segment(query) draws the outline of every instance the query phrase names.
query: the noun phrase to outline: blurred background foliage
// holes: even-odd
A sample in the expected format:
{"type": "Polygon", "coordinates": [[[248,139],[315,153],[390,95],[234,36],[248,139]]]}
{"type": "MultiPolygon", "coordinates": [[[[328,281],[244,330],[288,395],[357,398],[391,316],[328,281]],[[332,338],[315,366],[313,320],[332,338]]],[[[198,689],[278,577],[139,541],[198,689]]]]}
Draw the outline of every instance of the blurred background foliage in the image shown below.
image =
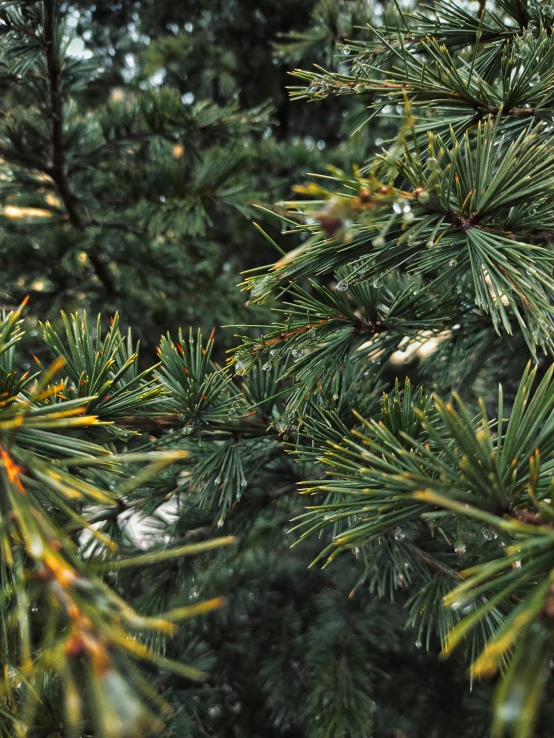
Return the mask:
{"type": "MultiPolygon", "coordinates": [[[[40,62],[27,47],[25,61],[5,54],[3,76],[0,185],[4,206],[0,226],[0,262],[6,277],[2,300],[10,306],[29,294],[33,316],[55,318],[60,309],[118,310],[124,323],[133,327],[150,356],[161,331],[184,325],[211,327],[245,320],[244,301],[236,288],[242,270],[273,261],[276,254],[250,222],[268,218],[253,205],[270,206],[290,195],[290,187],[309,171],[324,172],[328,164],[360,161],[379,136],[376,128],[351,137],[351,118],[368,116],[361,102],[313,107],[291,102],[286,89],[292,64],[332,63],[342,38],[368,35],[365,23],[374,11],[364,2],[205,2],[70,2],[60,7],[60,103],[63,116],[63,140],[53,141],[46,121],[51,100],[47,76],[41,79],[40,62]],[[50,169],[55,155],[63,159],[64,183],[52,182],[50,169]]],[[[230,333],[220,335],[220,351],[233,340],[230,333]]],[[[277,236],[273,219],[264,227],[277,236]]],[[[251,310],[247,321],[257,321],[251,310]]]]}

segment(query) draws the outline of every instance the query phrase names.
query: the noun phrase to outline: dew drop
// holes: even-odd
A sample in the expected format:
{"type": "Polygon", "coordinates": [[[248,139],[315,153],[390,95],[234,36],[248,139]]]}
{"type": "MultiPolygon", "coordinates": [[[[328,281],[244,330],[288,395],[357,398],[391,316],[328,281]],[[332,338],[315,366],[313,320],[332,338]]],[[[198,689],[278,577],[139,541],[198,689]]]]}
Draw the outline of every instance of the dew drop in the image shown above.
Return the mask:
{"type": "Polygon", "coordinates": [[[522,708],[523,699],[512,698],[505,701],[498,706],[496,710],[497,719],[503,720],[501,721],[506,724],[511,724],[515,722],[519,716],[522,708]]]}
{"type": "Polygon", "coordinates": [[[401,541],[405,540],[406,536],[405,532],[399,527],[397,527],[394,532],[394,539],[397,541],[401,541]]]}
{"type": "Polygon", "coordinates": [[[451,609],[455,611],[459,611],[463,613],[470,604],[468,600],[457,600],[451,605],[451,609]]]}
{"type": "Polygon", "coordinates": [[[247,370],[247,365],[245,362],[241,360],[237,360],[235,364],[235,374],[241,376],[245,375],[247,370]]]}

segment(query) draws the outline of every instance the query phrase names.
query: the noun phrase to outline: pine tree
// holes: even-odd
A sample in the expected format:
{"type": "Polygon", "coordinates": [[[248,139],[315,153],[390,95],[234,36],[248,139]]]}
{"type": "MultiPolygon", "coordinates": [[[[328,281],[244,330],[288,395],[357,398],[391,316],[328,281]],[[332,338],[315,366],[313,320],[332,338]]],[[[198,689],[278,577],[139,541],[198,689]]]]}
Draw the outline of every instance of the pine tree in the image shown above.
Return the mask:
{"type": "MultiPolygon", "coordinates": [[[[103,84],[84,89],[102,55],[100,26],[91,25],[92,58],[67,55],[69,8],[46,1],[0,4],[6,110],[0,132],[8,213],[4,212],[5,296],[8,303],[32,289],[30,328],[47,314],[36,293],[55,291],[64,307],[116,309],[148,339],[165,317],[169,330],[158,346],[158,365],[148,368],[115,314],[108,328],[82,314],[42,321],[36,373],[25,372],[22,306],[5,315],[0,328],[0,411],[3,688],[0,694],[4,735],[184,736],[367,737],[549,735],[553,610],[551,469],[554,444],[552,217],[552,9],[536,0],[499,0],[465,8],[443,1],[410,13],[394,6],[371,18],[363,3],[324,0],[315,7],[309,28],[285,28],[276,53],[308,60],[316,52],[334,70],[297,71],[292,96],[328,106],[357,102],[343,118],[358,130],[358,162],[352,169],[353,148],[339,144],[327,175],[296,188],[297,198],[274,207],[275,218],[294,240],[292,250],[265,223],[257,229],[281,255],[274,265],[250,269],[243,285],[260,321],[273,309],[275,321],[240,328],[240,341],[226,367],[217,360],[213,335],[174,327],[183,317],[152,302],[172,286],[167,271],[187,246],[219,240],[221,212],[251,213],[251,176],[267,182],[258,135],[269,123],[261,102],[219,99],[184,112],[181,98],[189,73],[213,82],[186,54],[168,59],[178,47],[164,31],[142,52],[147,75],[161,54],[168,84],[155,91],[132,86],[100,108],[103,84]],[[244,169],[237,168],[237,140],[257,149],[244,169]],[[381,151],[372,131],[381,117],[379,132],[396,128],[381,151]],[[142,268],[146,279],[139,290],[129,277],[142,268]],[[149,525],[137,538],[137,516],[149,525]],[[29,265],[18,266],[16,246],[29,265]]],[[[170,5],[164,25],[189,23],[170,5]]],[[[191,294],[198,261],[184,264],[191,294]]],[[[189,321],[199,325],[203,295],[189,321]]],[[[158,23],[153,2],[143,20],[158,23]]],[[[215,5],[203,29],[218,20],[215,5]]],[[[311,119],[294,113],[299,129],[311,119]]],[[[123,72],[114,62],[110,79],[123,72]]]]}
{"type": "MultiPolygon", "coordinates": [[[[87,36],[94,24],[85,12],[54,2],[1,4],[0,13],[4,91],[1,137],[2,156],[4,300],[9,307],[26,293],[32,294],[24,333],[21,306],[3,317],[0,347],[3,363],[2,478],[3,674],[1,731],[6,735],[65,735],[131,736],[160,732],[181,736],[211,733],[294,735],[330,727],[367,733],[374,710],[369,652],[382,664],[378,626],[394,648],[406,643],[401,618],[389,607],[366,599],[349,604],[346,597],[358,577],[347,565],[340,581],[306,567],[317,549],[298,549],[291,555],[283,538],[301,476],[285,453],[281,432],[265,432],[275,410],[267,405],[257,419],[250,415],[251,393],[273,394],[266,373],[248,395],[211,360],[213,341],[202,347],[200,337],[161,341],[159,367],[148,368],[130,334],[121,334],[117,314],[106,330],[107,315],[117,307],[149,348],[156,326],[221,321],[231,274],[207,295],[201,288],[213,272],[214,255],[231,232],[235,251],[245,248],[246,215],[256,189],[277,194],[289,185],[292,169],[321,168],[322,155],[313,138],[279,142],[258,135],[270,122],[265,107],[245,109],[235,99],[200,100],[191,108],[172,79],[159,89],[145,89],[145,76],[126,79],[120,58],[106,65],[108,41],[87,36]],[[233,526],[242,542],[222,558],[212,553],[236,540],[227,533],[233,526]],[[85,54],[73,56],[72,31],[90,43],[85,54]],[[89,321],[82,309],[104,307],[106,323],[89,321]],[[341,687],[352,660],[360,667],[348,689],[341,687]],[[192,305],[187,312],[171,296],[181,296],[184,283],[192,305]],[[219,619],[204,614],[222,607],[226,592],[232,605],[219,619]],[[251,671],[266,676],[263,690],[252,686],[251,671]],[[202,185],[220,187],[206,205],[202,185]],[[203,621],[188,629],[180,621],[203,614],[203,621]],[[244,493],[240,510],[229,509],[238,491],[244,493]],[[147,520],[148,529],[136,534],[137,516],[147,520]],[[223,464],[224,483],[213,474],[215,464],[223,464]],[[31,374],[30,350],[37,354],[37,370],[31,374]],[[82,313],[59,318],[59,307],[82,313]],[[288,652],[283,659],[278,647],[286,641],[288,652]],[[209,675],[207,688],[197,687],[209,675]]],[[[305,53],[331,55],[339,33],[354,29],[350,3],[341,4],[340,29],[331,3],[318,5],[305,53]]],[[[324,144],[341,141],[330,118],[316,130],[324,144]]],[[[149,58],[144,49],[131,49],[147,74],[149,58]]],[[[278,54],[299,53],[297,36],[278,54]]],[[[349,160],[349,146],[338,146],[337,160],[349,160]]],[[[250,267],[245,253],[233,254],[234,263],[250,267]]],[[[280,110],[278,129],[282,137],[286,114],[280,110]]]]}
{"type": "Polygon", "coordinates": [[[286,292],[280,319],[259,335],[244,338],[235,355],[234,370],[242,376],[260,363],[290,389],[281,399],[282,412],[272,425],[292,444],[291,452],[300,462],[312,462],[318,470],[301,482],[302,491],[315,499],[293,528],[304,539],[321,534],[319,558],[331,563],[349,552],[364,562],[359,587],[402,589],[421,644],[432,650],[438,639],[444,656],[463,648],[473,681],[496,677],[491,734],[535,735],[541,699],[548,686],[552,651],[552,516],[550,462],[552,435],[552,214],[551,181],[552,9],[542,3],[501,1],[471,10],[444,1],[410,14],[397,9],[371,40],[347,43],[350,71],[296,71],[301,85],[292,89],[293,97],[314,100],[335,95],[369,95],[370,116],[397,115],[400,132],[381,153],[350,173],[333,169],[327,178],[296,189],[300,197],[288,204],[290,228],[306,230],[308,239],[269,268],[246,279],[253,303],[286,292]]]}
{"type": "MultiPolygon", "coordinates": [[[[254,50],[259,75],[244,67],[246,45],[236,42],[242,25],[246,34],[260,34],[259,24],[247,2],[240,12],[219,13],[218,8],[165,7],[160,0],[137,10],[132,4],[113,5],[56,2],[45,11],[41,3],[7,3],[2,17],[3,85],[0,168],[3,195],[1,261],[6,278],[2,293],[3,303],[13,307],[29,294],[34,316],[56,320],[60,310],[118,311],[127,325],[131,325],[151,357],[161,332],[187,324],[209,331],[213,326],[247,319],[237,287],[240,271],[259,264],[260,255],[272,256],[266,242],[250,224],[252,217],[265,220],[263,211],[254,212],[253,203],[268,206],[289,194],[290,185],[306,170],[323,171],[328,148],[342,141],[335,121],[319,127],[307,141],[292,113],[305,106],[283,105],[285,63],[277,65],[269,34],[290,29],[297,14],[300,28],[309,15],[277,2],[268,9],[263,36],[254,50]],[[231,70],[226,77],[219,65],[227,57],[231,70]]],[[[335,42],[324,39],[305,52],[322,59],[335,42]]]]}

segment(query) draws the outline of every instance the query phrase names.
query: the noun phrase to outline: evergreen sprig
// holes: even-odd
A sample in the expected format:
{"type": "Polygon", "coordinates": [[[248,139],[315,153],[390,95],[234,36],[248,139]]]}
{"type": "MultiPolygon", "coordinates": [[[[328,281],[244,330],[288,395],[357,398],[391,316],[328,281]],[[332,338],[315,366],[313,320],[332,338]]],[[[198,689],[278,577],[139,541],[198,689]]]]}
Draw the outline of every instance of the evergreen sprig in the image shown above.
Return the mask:
{"type": "Polygon", "coordinates": [[[106,338],[93,338],[85,321],[64,318],[70,345],[69,352],[48,325],[45,335],[59,355],[51,367],[37,372],[32,378],[14,368],[14,348],[22,336],[21,308],[4,317],[0,329],[3,386],[0,413],[0,440],[2,503],[0,532],[3,623],[2,647],[4,668],[1,696],[5,735],[25,735],[36,721],[40,700],[54,691],[62,689],[63,719],[70,735],[92,720],[98,735],[113,736],[133,735],[161,724],[151,708],[164,709],[163,701],[134,665],[142,660],[190,679],[202,678],[202,672],[194,667],[171,661],[142,642],[141,634],[152,630],[170,636],[179,620],[221,606],[222,600],[216,599],[158,617],[140,616],[98,573],[98,554],[105,558],[103,569],[110,571],[129,565],[141,566],[210,549],[231,542],[229,538],[158,550],[127,558],[118,558],[118,544],[93,524],[100,518],[90,515],[90,510],[125,511],[127,498],[167,466],[186,457],[186,452],[175,450],[148,453],[117,451],[92,439],[107,422],[91,412],[96,409],[113,418],[137,408],[144,409],[161,388],[136,391],[141,373],[122,384],[122,377],[135,366],[135,355],[115,361],[114,355],[126,350],[115,319],[106,338]],[[78,543],[81,530],[95,538],[100,551],[92,558],[83,558],[78,543]],[[102,394],[113,387],[119,404],[98,405],[92,390],[102,394]],[[69,378],[54,382],[66,361],[69,378]],[[44,609],[48,612],[45,626],[36,630],[44,609]]]}
{"type": "Polygon", "coordinates": [[[278,218],[304,241],[272,266],[248,273],[244,286],[254,304],[288,295],[273,325],[245,338],[232,357],[237,373],[244,374],[261,359],[290,387],[286,418],[292,454],[318,462],[316,477],[302,480],[303,491],[316,499],[295,521],[302,541],[318,533],[323,539],[319,556],[334,562],[340,552],[351,551],[364,562],[363,580],[382,595],[409,588],[409,620],[429,646],[437,633],[447,653],[463,641],[475,679],[503,670],[494,701],[493,736],[510,732],[519,738],[533,736],[548,675],[552,636],[550,472],[551,458],[552,318],[551,57],[553,45],[551,9],[537,2],[482,3],[477,14],[446,2],[411,13],[396,8],[364,39],[351,42],[337,71],[295,71],[303,86],[292,88],[292,97],[314,101],[336,95],[366,95],[371,116],[397,116],[399,133],[351,175],[335,168],[315,183],[296,188],[298,197],[275,211],[278,218]],[[329,403],[328,393],[339,399],[347,387],[354,387],[353,418],[345,422],[329,403]],[[389,386],[379,409],[366,401],[381,383],[389,386]],[[368,382],[350,384],[353,365],[368,382]],[[498,380],[507,380],[499,394],[491,390],[498,380]],[[407,372],[420,388],[414,397],[407,372]],[[523,368],[529,357],[537,366],[523,368]]]}

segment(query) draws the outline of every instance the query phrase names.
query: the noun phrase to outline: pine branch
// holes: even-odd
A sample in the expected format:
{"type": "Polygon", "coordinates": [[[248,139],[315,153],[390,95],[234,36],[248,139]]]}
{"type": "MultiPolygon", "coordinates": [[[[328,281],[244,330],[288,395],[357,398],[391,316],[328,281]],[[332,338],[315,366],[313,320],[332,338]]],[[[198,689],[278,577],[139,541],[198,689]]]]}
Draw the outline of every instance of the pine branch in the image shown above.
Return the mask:
{"type": "Polygon", "coordinates": [[[434,557],[424,552],[421,548],[411,541],[405,540],[401,540],[402,546],[413,554],[426,565],[430,568],[447,575],[455,580],[462,580],[462,575],[456,570],[447,566],[434,557]]]}
{"type": "MultiPolygon", "coordinates": [[[[169,430],[180,430],[189,429],[191,420],[180,414],[167,414],[169,415],[133,416],[118,418],[116,422],[118,426],[125,429],[143,432],[151,432],[169,430]]],[[[204,422],[198,425],[196,430],[201,433],[226,433],[236,437],[255,438],[264,438],[272,434],[272,427],[256,418],[250,418],[242,419],[238,418],[233,422],[204,422]]]]}
{"type": "MultiPolygon", "coordinates": [[[[72,226],[79,231],[85,231],[87,223],[79,208],[77,198],[70,186],[66,173],[63,108],[63,99],[60,83],[61,72],[57,46],[57,24],[60,12],[58,0],[43,0],[43,16],[44,44],[48,77],[52,126],[52,165],[49,171],[68,214],[72,226]]],[[[96,274],[109,296],[116,294],[116,284],[108,267],[97,253],[91,251],[88,256],[96,274]]]]}

